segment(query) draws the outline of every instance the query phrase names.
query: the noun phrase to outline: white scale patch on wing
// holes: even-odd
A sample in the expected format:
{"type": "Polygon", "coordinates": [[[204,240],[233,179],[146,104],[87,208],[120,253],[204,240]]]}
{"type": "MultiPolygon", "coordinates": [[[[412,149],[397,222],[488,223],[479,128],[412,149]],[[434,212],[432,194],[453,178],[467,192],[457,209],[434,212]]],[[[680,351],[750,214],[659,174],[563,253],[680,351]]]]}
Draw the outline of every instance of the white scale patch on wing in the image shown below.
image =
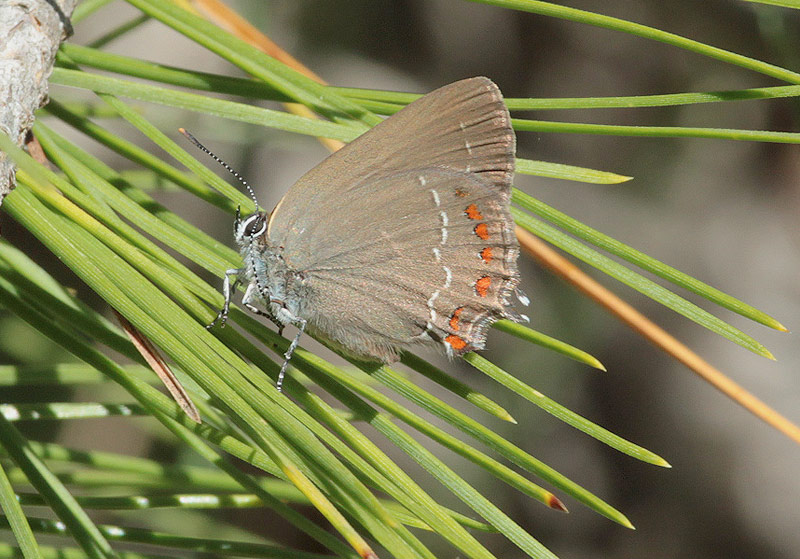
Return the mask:
{"type": "MultiPolygon", "coordinates": [[[[438,315],[435,310],[435,303],[442,291],[450,288],[453,276],[450,268],[442,264],[442,268],[445,273],[445,279],[444,283],[440,289],[435,290],[427,302],[427,306],[429,311],[429,319],[426,325],[426,330],[422,335],[426,335],[433,330],[438,315]]],[[[446,211],[440,210],[439,214],[442,223],[441,230],[441,237],[440,246],[446,245],[448,237],[448,233],[447,229],[449,222],[448,216],[446,211]]],[[[438,193],[435,189],[430,189],[434,203],[436,207],[441,207],[441,200],[438,193]]],[[[436,262],[441,262],[441,252],[439,247],[433,247],[432,251],[435,258],[436,262]]],[[[425,187],[427,182],[424,176],[420,175],[418,178],[421,186],[425,187]]],[[[453,349],[447,344],[444,344],[451,353],[453,349]]]]}

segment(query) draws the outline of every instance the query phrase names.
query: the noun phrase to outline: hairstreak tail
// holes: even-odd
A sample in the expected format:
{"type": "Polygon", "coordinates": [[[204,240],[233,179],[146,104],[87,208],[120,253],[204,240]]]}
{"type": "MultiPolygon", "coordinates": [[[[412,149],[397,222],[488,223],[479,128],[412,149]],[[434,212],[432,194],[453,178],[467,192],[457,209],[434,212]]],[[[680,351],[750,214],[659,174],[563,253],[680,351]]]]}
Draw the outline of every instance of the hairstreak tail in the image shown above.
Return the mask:
{"type": "Polygon", "coordinates": [[[287,352],[276,384],[280,390],[285,370],[303,332],[308,329],[354,357],[382,362],[396,361],[400,352],[420,344],[436,344],[452,356],[484,348],[487,328],[501,317],[519,321],[521,316],[511,309],[511,299],[519,284],[517,261],[519,250],[509,206],[515,158],[515,136],[499,88],[487,78],[477,77],[452,83],[421,97],[323,161],[294,184],[269,214],[258,208],[252,215],[236,218],[234,232],[243,260],[242,268],[226,270],[224,285],[225,305],[213,323],[226,320],[232,292],[239,283],[247,285],[242,304],[252,312],[268,317],[280,327],[291,324],[299,329],[287,352]]]}

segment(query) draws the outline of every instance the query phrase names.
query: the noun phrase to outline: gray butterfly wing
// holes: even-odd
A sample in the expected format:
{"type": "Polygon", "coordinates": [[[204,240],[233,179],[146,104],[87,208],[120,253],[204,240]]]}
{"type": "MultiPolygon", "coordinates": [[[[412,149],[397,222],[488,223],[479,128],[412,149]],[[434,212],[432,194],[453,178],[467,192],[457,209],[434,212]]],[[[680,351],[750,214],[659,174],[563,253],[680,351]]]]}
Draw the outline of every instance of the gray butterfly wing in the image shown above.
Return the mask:
{"type": "Polygon", "coordinates": [[[512,316],[508,302],[519,280],[516,263],[519,251],[507,203],[491,184],[473,174],[437,168],[423,168],[379,178],[377,184],[365,184],[357,211],[352,208],[352,200],[341,198],[329,208],[330,214],[341,216],[334,230],[312,226],[308,233],[312,237],[325,231],[328,243],[339,248],[326,250],[328,257],[316,258],[314,264],[302,271],[309,295],[305,307],[310,326],[353,354],[388,361],[394,360],[398,351],[417,343],[434,341],[443,343],[448,351],[457,354],[484,347],[486,327],[497,319],[512,316]]]}
{"type": "MultiPolygon", "coordinates": [[[[324,250],[326,242],[324,238],[309,238],[306,233],[308,224],[321,219],[339,220],[342,216],[331,216],[327,209],[332,200],[348,197],[355,207],[359,202],[352,191],[358,189],[363,197],[363,185],[366,181],[376,187],[379,183],[374,177],[390,175],[424,166],[437,167],[476,174],[507,200],[510,196],[510,187],[514,169],[515,139],[507,109],[497,86],[489,78],[477,77],[452,83],[422,97],[362,135],[312,169],[293,185],[271,213],[268,236],[274,245],[288,247],[300,245],[309,248],[309,242],[324,250]]],[[[302,267],[310,262],[298,261],[302,267]]]]}
{"type": "Polygon", "coordinates": [[[459,353],[484,347],[486,327],[497,319],[512,316],[507,303],[518,282],[516,260],[519,252],[508,207],[514,163],[515,140],[508,113],[498,88],[487,78],[475,78],[451,84],[424,96],[346,146],[300,179],[273,210],[268,231],[270,245],[281,248],[287,267],[300,273],[308,295],[301,313],[311,327],[353,354],[391,362],[399,351],[417,342],[443,341],[448,352],[459,353]]]}

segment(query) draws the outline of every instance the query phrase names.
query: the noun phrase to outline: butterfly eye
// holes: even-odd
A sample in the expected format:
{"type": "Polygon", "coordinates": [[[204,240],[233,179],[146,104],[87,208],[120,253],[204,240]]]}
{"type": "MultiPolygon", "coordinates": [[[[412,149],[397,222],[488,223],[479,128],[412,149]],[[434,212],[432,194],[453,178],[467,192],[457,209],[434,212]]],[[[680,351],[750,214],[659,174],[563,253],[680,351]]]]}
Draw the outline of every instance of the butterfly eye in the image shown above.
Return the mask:
{"type": "Polygon", "coordinates": [[[266,217],[264,213],[259,213],[247,219],[244,230],[244,235],[247,237],[254,237],[260,235],[266,229],[266,217]]]}

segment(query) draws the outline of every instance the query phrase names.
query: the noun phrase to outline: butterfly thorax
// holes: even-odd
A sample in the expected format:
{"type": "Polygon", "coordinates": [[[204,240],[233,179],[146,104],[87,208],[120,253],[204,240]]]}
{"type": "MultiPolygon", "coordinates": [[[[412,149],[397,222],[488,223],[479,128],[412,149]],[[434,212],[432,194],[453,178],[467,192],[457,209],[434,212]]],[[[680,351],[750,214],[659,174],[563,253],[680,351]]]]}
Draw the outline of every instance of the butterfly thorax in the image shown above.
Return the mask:
{"type": "Polygon", "coordinates": [[[308,299],[308,290],[302,272],[292,269],[285,261],[282,248],[271,243],[264,229],[258,228],[251,234],[247,234],[245,225],[250,218],[244,220],[237,234],[237,241],[240,247],[240,253],[244,262],[241,278],[248,286],[248,290],[259,307],[267,311],[275,321],[285,325],[291,323],[297,318],[302,318],[305,314],[305,304],[308,299]]]}

